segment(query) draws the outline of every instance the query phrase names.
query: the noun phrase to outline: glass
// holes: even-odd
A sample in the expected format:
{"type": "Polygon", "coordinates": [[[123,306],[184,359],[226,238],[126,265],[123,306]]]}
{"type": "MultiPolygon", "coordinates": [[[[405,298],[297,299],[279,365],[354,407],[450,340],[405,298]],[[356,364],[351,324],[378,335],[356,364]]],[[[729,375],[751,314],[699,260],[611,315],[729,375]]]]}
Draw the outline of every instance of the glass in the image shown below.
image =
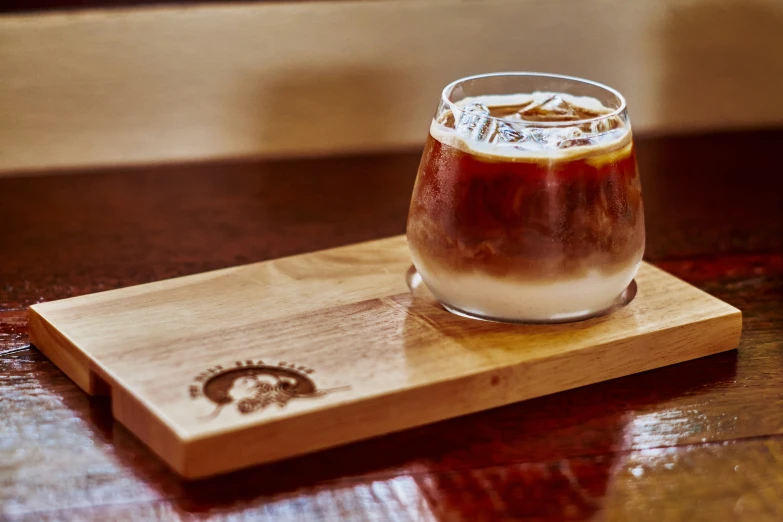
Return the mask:
{"type": "Polygon", "coordinates": [[[414,188],[407,226],[407,236],[414,264],[424,283],[448,311],[481,319],[518,322],[560,322],[580,320],[600,315],[634,296],[629,290],[642,258],[645,242],[643,206],[631,129],[624,98],[614,89],[584,79],[536,73],[499,73],[463,78],[446,86],[432,122],[414,188]]]}

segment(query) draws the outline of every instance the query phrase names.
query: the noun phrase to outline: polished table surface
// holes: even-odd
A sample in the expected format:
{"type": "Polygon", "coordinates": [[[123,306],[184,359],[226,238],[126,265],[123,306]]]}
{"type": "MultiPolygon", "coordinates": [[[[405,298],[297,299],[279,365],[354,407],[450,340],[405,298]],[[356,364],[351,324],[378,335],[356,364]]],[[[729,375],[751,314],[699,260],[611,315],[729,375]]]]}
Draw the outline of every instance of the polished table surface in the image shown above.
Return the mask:
{"type": "Polygon", "coordinates": [[[0,178],[0,520],[228,519],[233,520],[609,520],[658,521],[783,520],[783,214],[782,129],[696,136],[640,139],[637,146],[648,221],[647,259],[744,311],[744,333],[738,350],[203,481],[182,482],[112,417],[107,399],[87,397],[28,342],[25,309],[33,303],[89,293],[402,233],[419,153],[271,162],[232,162],[97,170],[0,178]]]}

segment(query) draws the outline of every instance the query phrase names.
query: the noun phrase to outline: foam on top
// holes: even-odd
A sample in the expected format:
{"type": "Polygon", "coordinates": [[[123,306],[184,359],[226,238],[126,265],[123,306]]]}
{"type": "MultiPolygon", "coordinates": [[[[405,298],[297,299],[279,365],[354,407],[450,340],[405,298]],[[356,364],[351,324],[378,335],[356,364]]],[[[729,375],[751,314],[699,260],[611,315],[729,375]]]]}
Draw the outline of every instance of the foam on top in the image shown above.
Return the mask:
{"type": "Polygon", "coordinates": [[[631,139],[630,124],[616,115],[612,116],[613,109],[606,107],[597,99],[585,96],[575,96],[565,93],[536,92],[504,95],[490,95],[465,98],[454,104],[461,109],[448,108],[432,121],[430,130],[431,136],[442,143],[472,154],[505,161],[520,161],[562,159],[573,159],[613,152],[610,161],[631,152],[631,139]],[[507,122],[506,127],[528,132],[528,138],[517,141],[505,141],[496,130],[498,126],[493,119],[499,119],[501,123],[507,122]],[[471,106],[488,108],[490,119],[481,113],[470,113],[460,110],[471,106]],[[460,117],[470,116],[471,121],[466,125],[460,124],[460,117]]]}

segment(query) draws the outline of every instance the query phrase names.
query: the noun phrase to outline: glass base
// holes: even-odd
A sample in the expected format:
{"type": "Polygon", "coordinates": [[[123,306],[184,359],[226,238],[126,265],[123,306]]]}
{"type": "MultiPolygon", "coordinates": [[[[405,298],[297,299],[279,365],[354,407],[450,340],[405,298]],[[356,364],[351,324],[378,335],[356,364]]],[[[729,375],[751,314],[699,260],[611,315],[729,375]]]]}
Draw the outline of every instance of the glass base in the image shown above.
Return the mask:
{"type": "MultiPolygon", "coordinates": [[[[438,300],[441,306],[446,310],[458,316],[484,321],[504,323],[523,324],[554,324],[576,322],[606,315],[630,303],[635,297],[637,293],[637,283],[633,280],[626,288],[614,301],[609,307],[598,311],[585,311],[559,315],[546,320],[520,320],[490,317],[463,310],[438,300]]],[[[406,279],[409,287],[414,295],[434,299],[414,266],[410,266],[406,274],[406,279]]]]}
{"type": "Polygon", "coordinates": [[[494,318],[468,312],[439,301],[439,302],[444,309],[456,315],[467,318],[485,321],[502,323],[523,324],[555,324],[577,322],[605,315],[610,313],[626,305],[632,301],[637,292],[637,286],[635,280],[632,280],[628,287],[622,292],[611,306],[607,308],[596,312],[592,311],[579,312],[557,316],[547,320],[517,320],[494,318]]]}

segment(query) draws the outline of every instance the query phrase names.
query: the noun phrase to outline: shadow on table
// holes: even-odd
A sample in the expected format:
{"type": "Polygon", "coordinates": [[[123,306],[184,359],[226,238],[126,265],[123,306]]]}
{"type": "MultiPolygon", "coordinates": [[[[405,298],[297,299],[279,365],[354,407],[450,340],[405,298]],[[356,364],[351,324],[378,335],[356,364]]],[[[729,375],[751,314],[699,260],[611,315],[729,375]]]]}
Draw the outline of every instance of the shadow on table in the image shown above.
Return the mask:
{"type": "MultiPolygon", "coordinates": [[[[112,443],[115,458],[176,510],[193,515],[261,509],[271,504],[292,503],[300,506],[319,501],[314,498],[323,491],[333,504],[335,492],[346,492],[358,511],[387,501],[382,498],[361,495],[352,489],[404,480],[435,518],[485,513],[493,509],[520,516],[558,516],[573,519],[589,519],[599,508],[612,472],[615,453],[633,449],[634,441],[627,439],[627,425],[632,418],[647,411],[657,411],[668,402],[683,396],[709,393],[734,381],[738,356],[733,351],[698,360],[532,400],[393,434],[310,455],[193,482],[183,481],[165,467],[141,442],[111,418],[110,403],[104,398],[91,398],[88,416],[96,439],[112,443]]],[[[74,398],[63,397],[67,407],[74,398]]]]}

